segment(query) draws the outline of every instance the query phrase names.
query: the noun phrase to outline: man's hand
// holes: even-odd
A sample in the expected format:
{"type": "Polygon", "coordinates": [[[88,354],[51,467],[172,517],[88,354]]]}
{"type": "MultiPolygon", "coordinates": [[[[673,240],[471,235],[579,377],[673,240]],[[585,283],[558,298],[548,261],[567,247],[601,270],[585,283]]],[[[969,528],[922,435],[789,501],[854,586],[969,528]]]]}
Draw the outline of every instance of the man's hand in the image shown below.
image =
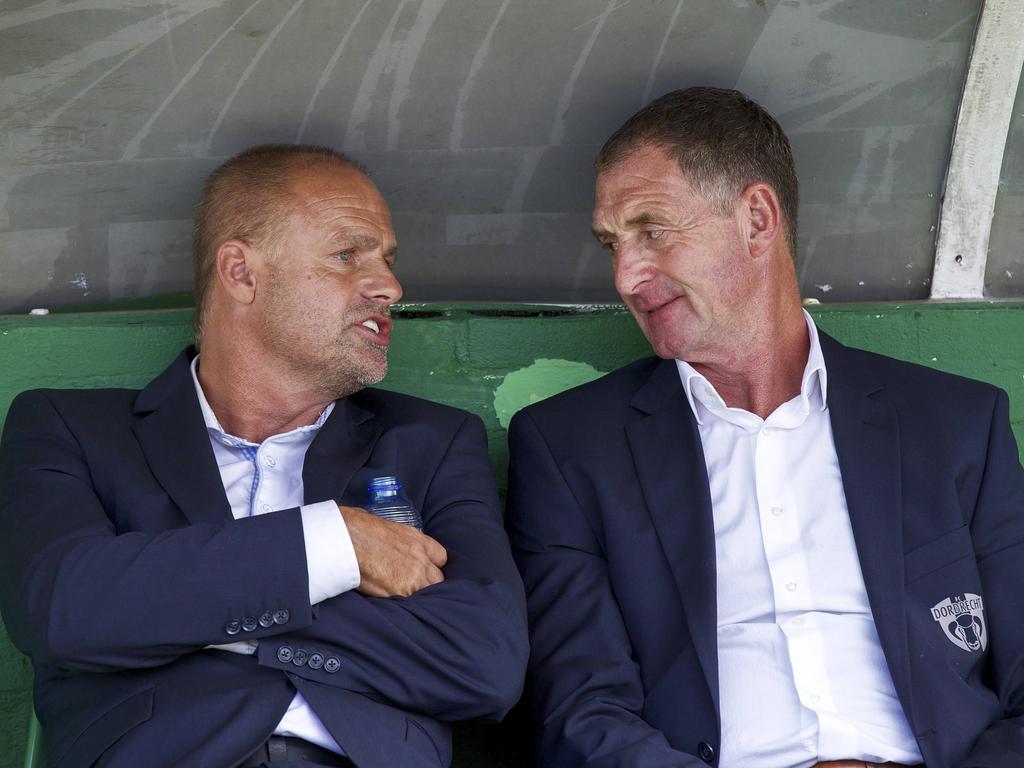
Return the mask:
{"type": "Polygon", "coordinates": [[[443,582],[445,577],[440,569],[447,563],[447,553],[444,547],[431,537],[410,526],[381,519],[363,509],[339,505],[340,512],[346,524],[358,562],[361,581],[357,590],[367,595],[379,597],[408,596],[427,586],[443,582]]]}

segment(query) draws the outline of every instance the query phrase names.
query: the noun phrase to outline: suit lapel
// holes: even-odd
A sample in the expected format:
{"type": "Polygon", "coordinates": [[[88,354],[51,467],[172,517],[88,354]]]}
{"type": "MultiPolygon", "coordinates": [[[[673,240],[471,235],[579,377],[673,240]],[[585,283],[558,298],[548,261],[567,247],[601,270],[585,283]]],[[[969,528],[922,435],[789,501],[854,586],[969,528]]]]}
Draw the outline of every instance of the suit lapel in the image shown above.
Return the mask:
{"type": "Polygon", "coordinates": [[[330,499],[339,500],[344,494],[355,472],[367,463],[373,448],[382,432],[380,423],[373,413],[354,403],[350,397],[336,401],[332,412],[317,434],[307,451],[303,468],[304,499],[309,503],[330,499]]]}
{"type": "Polygon", "coordinates": [[[632,406],[648,415],[627,426],[627,434],[642,492],[664,553],[669,563],[681,597],[690,633],[717,712],[718,706],[717,633],[717,593],[714,527],[708,479],[697,425],[682,387],[674,360],[660,363],[632,401],[632,406]]]}
{"type": "Polygon", "coordinates": [[[191,348],[181,354],[175,362],[140,393],[135,405],[135,414],[139,417],[133,428],[151,470],[159,483],[192,524],[220,523],[233,519],[188,367],[194,352],[191,348]]]}
{"type": "Polygon", "coordinates": [[[896,412],[887,400],[883,385],[872,378],[862,359],[850,360],[853,353],[824,334],[819,333],[828,376],[828,406],[847,505],[869,601],[881,643],[895,687],[908,718],[912,720],[910,668],[905,613],[900,433],[896,412]]]}

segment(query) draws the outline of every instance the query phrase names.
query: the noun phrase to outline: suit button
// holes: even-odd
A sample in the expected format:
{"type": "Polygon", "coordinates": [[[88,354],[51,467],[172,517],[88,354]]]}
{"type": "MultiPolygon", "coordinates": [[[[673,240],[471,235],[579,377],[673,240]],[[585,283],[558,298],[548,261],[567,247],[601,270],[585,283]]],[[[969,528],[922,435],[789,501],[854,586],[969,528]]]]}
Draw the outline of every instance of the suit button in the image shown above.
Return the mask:
{"type": "Polygon", "coordinates": [[[263,628],[267,628],[271,627],[274,623],[273,616],[270,611],[266,611],[259,616],[258,621],[259,625],[263,628]]]}
{"type": "Polygon", "coordinates": [[[324,663],[324,670],[327,672],[332,674],[337,672],[341,666],[340,660],[335,657],[328,657],[324,663]]]}
{"type": "Polygon", "coordinates": [[[300,667],[305,665],[307,661],[307,652],[302,649],[297,649],[294,653],[291,663],[296,666],[300,667]]]}
{"type": "Polygon", "coordinates": [[[714,761],[715,755],[715,750],[709,743],[701,741],[698,746],[698,753],[701,759],[706,763],[710,764],[714,761]]]}
{"type": "Polygon", "coordinates": [[[251,616],[243,617],[242,623],[242,627],[243,631],[248,632],[255,631],[258,625],[256,618],[251,616]]]}
{"type": "Polygon", "coordinates": [[[324,666],[325,660],[324,656],[318,652],[314,652],[309,655],[307,664],[309,668],[316,670],[320,669],[324,666]]]}
{"type": "Polygon", "coordinates": [[[225,632],[229,635],[237,635],[241,630],[241,623],[236,620],[231,620],[226,624],[225,628],[225,632]]]}
{"type": "Polygon", "coordinates": [[[293,650],[290,646],[284,645],[277,650],[277,657],[280,662],[287,663],[292,660],[294,654],[293,650]]]}
{"type": "Polygon", "coordinates": [[[274,623],[279,625],[287,623],[290,619],[290,613],[285,609],[279,609],[274,612],[272,616],[274,623]]]}

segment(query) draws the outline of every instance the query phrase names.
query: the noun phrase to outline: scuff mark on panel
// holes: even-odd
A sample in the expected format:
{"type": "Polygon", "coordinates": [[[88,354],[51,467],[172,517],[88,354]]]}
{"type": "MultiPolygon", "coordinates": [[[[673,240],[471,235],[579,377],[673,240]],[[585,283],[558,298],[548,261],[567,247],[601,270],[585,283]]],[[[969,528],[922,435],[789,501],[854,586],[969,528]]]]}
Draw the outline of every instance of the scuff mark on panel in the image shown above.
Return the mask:
{"type": "Polygon", "coordinates": [[[466,78],[459,92],[455,109],[449,144],[450,149],[454,151],[461,149],[464,128],[466,105],[477,76],[485,61],[490,48],[492,39],[509,5],[512,0],[504,0],[475,53],[466,78]]]}
{"type": "Polygon", "coordinates": [[[911,81],[925,76],[935,68],[934,56],[929,55],[931,44],[927,41],[904,39],[895,47],[891,35],[851,28],[827,21],[828,15],[843,4],[846,0],[829,0],[813,6],[780,4],[769,17],[762,33],[749,55],[735,86],[740,90],[758,95],[758,100],[777,115],[790,134],[833,130],[851,113],[887,92],[893,86],[893,72],[900,72],[900,81],[911,81]],[[782,77],[778,74],[792,70],[794,55],[808,63],[801,76],[782,77]],[[775,104],[786,105],[784,110],[775,109],[775,104]]]}
{"type": "Polygon", "coordinates": [[[8,232],[0,230],[0,253],[4,254],[3,278],[0,282],[0,301],[9,308],[15,306],[23,306],[25,301],[30,299],[29,293],[43,293],[40,287],[53,282],[57,263],[70,250],[70,236],[67,227],[8,232]]]}
{"type": "Polygon", "coordinates": [[[203,155],[208,156],[215,136],[231,107],[235,98],[255,70],[265,54],[286,24],[303,4],[305,0],[297,0],[270,33],[251,60],[223,105],[221,110],[209,132],[205,141],[203,155]]]}
{"type": "Polygon", "coordinates": [[[77,288],[83,292],[83,295],[88,295],[89,289],[88,281],[85,273],[79,272],[74,274],[71,280],[68,281],[70,285],[77,288]]]}
{"type": "Polygon", "coordinates": [[[357,13],[349,27],[346,31],[320,76],[316,85],[312,96],[307,106],[295,138],[295,142],[301,142],[309,121],[321,92],[333,74],[348,42],[356,28],[359,24],[365,12],[370,6],[372,0],[365,0],[364,4],[357,13]]]}
{"type": "MultiPolygon", "coordinates": [[[[604,12],[597,18],[597,22],[578,56],[563,88],[558,102],[549,136],[549,147],[561,145],[564,139],[565,129],[565,117],[571,104],[576,83],[603,27],[609,15],[624,4],[616,4],[616,0],[609,0],[604,12]]],[[[530,148],[525,151],[517,175],[505,204],[505,212],[522,212],[527,191],[546,148],[530,148]]]]}
{"type": "Polygon", "coordinates": [[[641,102],[641,106],[645,105],[650,102],[655,78],[657,71],[671,35],[675,28],[676,24],[686,0],[678,0],[677,4],[668,24],[656,55],[652,63],[646,82],[641,102]]]}
{"type": "MultiPolygon", "coordinates": [[[[210,55],[238,26],[249,14],[261,4],[263,0],[259,0],[249,5],[215,40],[198,58],[183,77],[179,81],[136,134],[127,144],[121,159],[125,160],[137,158],[140,154],[141,142],[148,135],[156,121],[163,113],[186,85],[197,75],[210,55]]],[[[202,155],[208,147],[208,140],[206,144],[198,145],[194,148],[197,154],[202,155]]]]}
{"type": "Polygon", "coordinates": [[[392,151],[397,149],[401,123],[399,112],[410,92],[411,77],[428,35],[447,0],[422,0],[419,12],[401,47],[396,67],[396,72],[389,105],[387,125],[387,149],[392,151]]]}
{"type": "Polygon", "coordinates": [[[564,139],[565,127],[565,117],[571,104],[576,84],[597,39],[611,13],[619,8],[623,7],[625,3],[616,5],[616,0],[609,0],[606,10],[602,13],[577,59],[564,86],[555,111],[555,115],[549,139],[549,144],[554,146],[561,145],[564,139]]]}
{"type": "Polygon", "coordinates": [[[880,195],[892,196],[899,168],[894,156],[908,141],[912,140],[915,130],[915,126],[898,126],[896,127],[875,127],[865,129],[860,161],[855,172],[851,175],[847,191],[848,197],[865,202],[880,195]]]}
{"type": "Polygon", "coordinates": [[[384,77],[392,68],[391,54],[397,22],[403,10],[410,0],[400,0],[386,28],[380,38],[363,76],[350,113],[343,142],[343,149],[350,152],[362,152],[367,149],[365,133],[365,126],[368,121],[373,102],[373,96],[384,77]]]}
{"type": "Polygon", "coordinates": [[[164,22],[164,27],[165,31],[164,38],[167,46],[168,56],[171,61],[173,72],[175,77],[179,77],[180,67],[172,41],[172,28],[168,14],[168,1],[164,0],[161,15],[164,22]]]}
{"type": "MultiPolygon", "coordinates": [[[[86,46],[73,53],[21,74],[4,79],[5,94],[17,96],[5,105],[6,110],[12,110],[19,107],[29,109],[38,104],[46,102],[48,94],[97,62],[120,56],[117,63],[90,83],[41,121],[42,126],[55,124],[67,109],[147,47],[164,36],[168,20],[163,14],[123,27],[116,36],[108,37],[86,46]]],[[[217,0],[208,0],[204,2],[196,2],[176,10],[171,19],[179,27],[200,14],[218,5],[217,0]]]]}

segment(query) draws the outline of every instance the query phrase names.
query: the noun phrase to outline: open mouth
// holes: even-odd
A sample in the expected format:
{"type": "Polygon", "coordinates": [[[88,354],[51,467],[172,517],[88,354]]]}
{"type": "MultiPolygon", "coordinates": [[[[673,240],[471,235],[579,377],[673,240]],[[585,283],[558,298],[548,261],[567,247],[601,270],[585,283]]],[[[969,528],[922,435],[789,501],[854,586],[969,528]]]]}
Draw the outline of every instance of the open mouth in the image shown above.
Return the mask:
{"type": "Polygon", "coordinates": [[[374,344],[388,345],[390,341],[390,335],[392,324],[390,320],[383,316],[376,316],[365,319],[356,325],[374,344]]]}

